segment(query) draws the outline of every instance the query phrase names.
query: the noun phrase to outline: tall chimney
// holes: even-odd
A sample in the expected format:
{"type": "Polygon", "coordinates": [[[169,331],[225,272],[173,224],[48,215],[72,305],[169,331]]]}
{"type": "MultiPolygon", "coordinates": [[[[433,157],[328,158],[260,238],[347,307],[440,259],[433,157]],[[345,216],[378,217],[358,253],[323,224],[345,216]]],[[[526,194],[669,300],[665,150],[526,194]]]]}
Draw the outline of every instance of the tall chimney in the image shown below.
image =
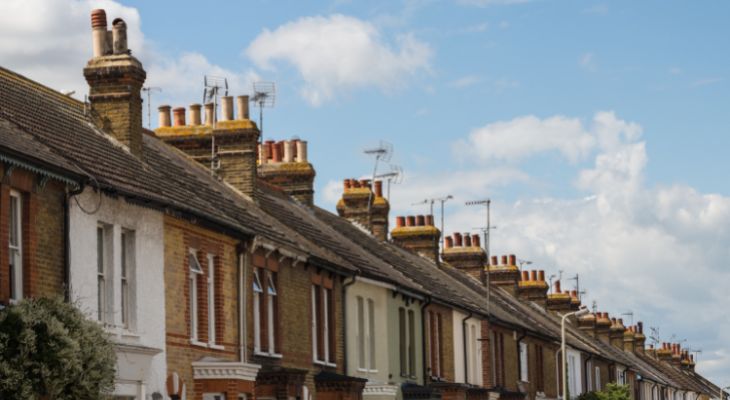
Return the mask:
{"type": "MultiPolygon", "coordinates": [[[[345,180],[345,183],[342,197],[338,202],[336,207],[339,215],[349,220],[357,223],[369,230],[375,237],[382,241],[386,241],[389,227],[388,218],[390,207],[388,200],[382,196],[382,181],[375,181],[374,185],[368,180],[357,181],[356,179],[345,180]]],[[[306,158],[306,146],[304,146],[304,155],[297,151],[297,156],[306,158]]],[[[411,221],[410,225],[415,225],[415,221],[411,221]]],[[[396,227],[393,232],[399,231],[396,227]]]]}
{"type": "Polygon", "coordinates": [[[625,328],[622,319],[613,318],[612,323],[609,329],[609,336],[610,344],[616,348],[623,350],[624,346],[623,340],[625,328]]]}
{"type": "Polygon", "coordinates": [[[636,327],[636,331],[634,334],[634,348],[637,353],[645,354],[645,340],[646,338],[643,332],[643,322],[639,321],[636,327]]]}
{"type": "Polygon", "coordinates": [[[478,280],[479,282],[484,283],[486,275],[485,273],[486,255],[485,251],[479,246],[478,235],[475,243],[473,237],[468,234],[462,235],[456,231],[450,239],[454,246],[448,248],[444,248],[441,255],[443,262],[456,269],[460,270],[478,280]]]}
{"type": "Polygon", "coordinates": [[[596,315],[593,313],[589,313],[578,318],[578,326],[580,330],[593,337],[595,337],[595,331],[596,315]]]}
{"type": "Polygon", "coordinates": [[[105,10],[96,9],[91,12],[93,56],[88,62],[83,72],[89,87],[89,101],[96,124],[106,132],[111,134],[121,143],[129,149],[130,153],[138,157],[142,157],[143,139],[141,90],[147,76],[141,63],[126,50],[126,25],[122,19],[114,19],[114,33],[112,37],[120,53],[108,54],[109,45],[105,10]]]}
{"type": "Polygon", "coordinates": [[[545,282],[544,276],[544,271],[540,270],[541,271],[533,270],[532,271],[522,270],[522,278],[518,283],[518,294],[521,299],[534,302],[542,307],[545,307],[547,303],[547,293],[549,286],[547,282],[545,282]]]}
{"type": "Polygon", "coordinates": [[[568,292],[563,292],[561,289],[561,283],[559,279],[554,282],[554,288],[553,292],[547,296],[547,309],[552,312],[560,314],[571,311],[571,298],[568,292]]]}
{"type": "Polygon", "coordinates": [[[496,259],[488,267],[489,279],[491,283],[499,286],[510,292],[513,295],[517,295],[518,285],[520,278],[520,271],[516,261],[516,255],[503,255],[501,264],[496,265],[496,259]]]}
{"type": "MultiPolygon", "coordinates": [[[[306,141],[302,147],[300,139],[295,138],[279,142],[267,141],[262,152],[266,156],[260,159],[258,174],[259,179],[263,180],[282,189],[285,193],[306,205],[312,206],[314,194],[313,184],[316,173],[312,165],[306,159],[306,141]],[[268,160],[268,151],[272,152],[272,157],[268,160]]],[[[242,102],[240,95],[239,100],[239,120],[241,111],[248,113],[248,109],[241,110],[243,103],[248,107],[248,101],[242,102]]]]}
{"type": "Polygon", "coordinates": [[[192,104],[189,106],[190,112],[190,125],[196,126],[201,125],[201,105],[199,104],[192,104]]]}
{"type": "Polygon", "coordinates": [[[623,336],[623,347],[626,352],[635,353],[635,327],[632,326],[625,330],[623,336]]]}
{"type": "Polygon", "coordinates": [[[113,54],[118,55],[125,54],[129,54],[127,42],[127,27],[125,22],[121,18],[117,18],[112,22],[113,30],[113,54]]]}
{"type": "Polygon", "coordinates": [[[610,330],[613,322],[609,319],[609,315],[605,312],[597,313],[597,317],[595,327],[596,337],[605,343],[610,345],[610,330]]]}
{"type": "MultiPolygon", "coordinates": [[[[438,254],[439,240],[441,232],[435,226],[426,224],[426,218],[420,219],[423,223],[419,225],[414,216],[407,216],[405,226],[398,226],[390,232],[393,243],[415,252],[436,262],[438,261],[438,254]]],[[[400,221],[402,217],[398,217],[396,221],[400,221]]],[[[431,217],[428,221],[433,222],[431,217]]]]}

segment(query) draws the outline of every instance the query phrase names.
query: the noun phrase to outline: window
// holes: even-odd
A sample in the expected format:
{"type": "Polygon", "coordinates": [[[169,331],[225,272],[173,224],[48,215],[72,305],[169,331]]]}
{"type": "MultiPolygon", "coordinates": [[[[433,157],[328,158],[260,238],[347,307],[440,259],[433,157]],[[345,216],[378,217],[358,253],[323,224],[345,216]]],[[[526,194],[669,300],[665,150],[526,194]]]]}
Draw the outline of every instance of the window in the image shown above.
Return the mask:
{"type": "Polygon", "coordinates": [[[572,351],[568,351],[567,356],[568,372],[568,388],[571,398],[574,398],[578,396],[582,393],[581,376],[579,365],[579,354],[572,351]]]}
{"type": "Polygon", "coordinates": [[[113,323],[111,316],[113,309],[111,299],[113,298],[111,272],[111,242],[112,226],[103,224],[97,224],[97,292],[98,320],[109,324],[113,323]]]}
{"type": "Polygon", "coordinates": [[[374,315],[374,303],[372,299],[367,299],[357,296],[357,317],[358,321],[357,332],[358,360],[358,368],[362,371],[368,371],[372,372],[376,371],[375,348],[374,315]]]}
{"type": "Polygon", "coordinates": [[[313,344],[314,363],[316,363],[334,366],[334,355],[335,351],[334,342],[334,313],[333,306],[332,289],[323,285],[313,284],[311,291],[312,308],[313,344]]]}
{"type": "Polygon", "coordinates": [[[408,310],[408,376],[413,378],[416,376],[415,355],[415,315],[413,310],[408,310]]]}
{"type": "Polygon", "coordinates": [[[468,322],[466,326],[467,360],[467,379],[466,383],[478,385],[482,385],[481,366],[480,364],[481,360],[481,354],[479,333],[479,323],[468,322]]]}
{"type": "Polygon", "coordinates": [[[403,307],[399,307],[399,324],[400,346],[400,372],[402,377],[415,377],[416,372],[415,363],[415,316],[413,310],[407,310],[403,307]]]}
{"type": "Polygon", "coordinates": [[[430,352],[430,362],[431,376],[437,378],[442,376],[443,366],[443,359],[441,343],[442,331],[441,315],[435,312],[431,311],[428,318],[429,322],[430,352]]]}
{"type": "Polygon", "coordinates": [[[212,253],[207,255],[208,269],[207,283],[208,313],[208,338],[209,344],[216,344],[216,315],[215,292],[215,257],[212,253]]]}
{"type": "Polygon", "coordinates": [[[194,249],[190,249],[188,254],[189,274],[189,297],[190,305],[189,303],[190,319],[190,336],[193,341],[197,341],[199,337],[199,305],[198,292],[199,276],[204,274],[202,268],[198,260],[196,252],[194,249]]]}
{"type": "Polygon", "coordinates": [[[528,363],[528,345],[524,342],[519,342],[519,351],[520,373],[520,380],[524,382],[528,382],[529,378],[528,363]]]}
{"type": "Polygon", "coordinates": [[[595,377],[594,386],[593,390],[600,391],[601,389],[601,380],[600,367],[596,365],[594,369],[595,373],[595,377]]]}
{"type": "Polygon", "coordinates": [[[279,357],[276,338],[276,334],[278,330],[278,303],[277,299],[279,294],[277,287],[277,276],[276,272],[259,268],[254,268],[253,279],[253,301],[254,323],[254,352],[259,355],[274,356],[279,357]]]}
{"type": "Polygon", "coordinates": [[[120,271],[121,309],[121,321],[123,327],[128,328],[132,327],[134,312],[133,282],[135,267],[135,236],[134,231],[124,229],[121,234],[121,267],[120,271]]]}
{"type": "Polygon", "coordinates": [[[544,369],[543,348],[540,344],[535,344],[535,364],[536,364],[534,380],[536,381],[536,390],[540,392],[544,392],[544,369]]]}
{"type": "Polygon", "coordinates": [[[504,353],[504,335],[500,332],[492,332],[491,336],[492,364],[494,366],[492,378],[495,386],[504,387],[505,383],[504,353]]]}
{"type": "Polygon", "coordinates": [[[9,220],[9,263],[10,285],[10,301],[14,302],[23,298],[23,270],[22,247],[22,198],[20,193],[15,191],[10,191],[10,197],[9,220]]]}
{"type": "Polygon", "coordinates": [[[226,398],[225,394],[221,393],[204,393],[203,396],[203,400],[225,400],[226,398]]]}

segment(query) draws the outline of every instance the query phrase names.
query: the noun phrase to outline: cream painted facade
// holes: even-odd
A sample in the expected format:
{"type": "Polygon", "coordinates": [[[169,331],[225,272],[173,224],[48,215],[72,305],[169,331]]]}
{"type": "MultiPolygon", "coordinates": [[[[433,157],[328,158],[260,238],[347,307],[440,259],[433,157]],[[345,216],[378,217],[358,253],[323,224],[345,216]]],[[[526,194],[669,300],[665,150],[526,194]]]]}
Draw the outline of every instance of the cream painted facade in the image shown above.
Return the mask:
{"type": "Polygon", "coordinates": [[[357,278],[356,282],[346,289],[346,329],[347,373],[352,376],[368,379],[362,396],[369,400],[401,399],[401,384],[406,382],[421,384],[423,367],[422,348],[421,301],[406,300],[399,294],[394,296],[395,287],[389,284],[365,278],[357,278]],[[405,374],[401,370],[401,344],[403,338],[408,349],[405,353],[405,374]],[[406,328],[401,336],[401,327],[406,328]]]}
{"type": "Polygon", "coordinates": [[[454,356],[455,382],[481,386],[483,381],[482,370],[482,359],[481,320],[473,316],[455,310],[453,312],[454,356]]]}

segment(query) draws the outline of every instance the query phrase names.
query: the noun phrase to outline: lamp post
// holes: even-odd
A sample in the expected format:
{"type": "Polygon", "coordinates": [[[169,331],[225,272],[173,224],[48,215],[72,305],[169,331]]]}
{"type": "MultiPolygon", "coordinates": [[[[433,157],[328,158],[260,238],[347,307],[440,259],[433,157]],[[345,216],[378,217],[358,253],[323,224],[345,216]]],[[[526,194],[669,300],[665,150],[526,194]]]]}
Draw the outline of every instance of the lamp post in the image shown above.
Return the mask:
{"type": "Polygon", "coordinates": [[[724,392],[725,390],[730,389],[730,386],[726,386],[728,387],[722,388],[720,390],[720,399],[718,400],[723,400],[724,392]]]}
{"type": "Polygon", "coordinates": [[[567,381],[567,357],[566,348],[565,331],[565,327],[566,321],[568,317],[573,316],[579,317],[585,315],[590,312],[586,306],[581,306],[581,308],[574,312],[570,312],[563,315],[561,319],[561,349],[563,360],[562,364],[563,374],[563,400],[568,400],[567,381]]]}

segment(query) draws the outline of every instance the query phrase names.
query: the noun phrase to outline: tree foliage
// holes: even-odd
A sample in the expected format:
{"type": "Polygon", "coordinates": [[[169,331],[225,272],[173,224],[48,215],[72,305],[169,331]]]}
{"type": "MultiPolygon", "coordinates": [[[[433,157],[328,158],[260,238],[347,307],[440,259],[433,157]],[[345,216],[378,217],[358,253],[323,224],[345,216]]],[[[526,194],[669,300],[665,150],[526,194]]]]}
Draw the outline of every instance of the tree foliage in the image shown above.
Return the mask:
{"type": "Polygon", "coordinates": [[[630,394],[628,385],[622,385],[615,383],[609,383],[603,391],[597,392],[598,400],[630,400],[630,394]]]}
{"type": "Polygon", "coordinates": [[[88,320],[77,307],[58,299],[41,298],[24,300],[15,305],[7,307],[0,311],[0,399],[48,399],[52,400],[81,399],[101,399],[113,389],[116,359],[113,345],[104,331],[96,322],[88,320]]]}

